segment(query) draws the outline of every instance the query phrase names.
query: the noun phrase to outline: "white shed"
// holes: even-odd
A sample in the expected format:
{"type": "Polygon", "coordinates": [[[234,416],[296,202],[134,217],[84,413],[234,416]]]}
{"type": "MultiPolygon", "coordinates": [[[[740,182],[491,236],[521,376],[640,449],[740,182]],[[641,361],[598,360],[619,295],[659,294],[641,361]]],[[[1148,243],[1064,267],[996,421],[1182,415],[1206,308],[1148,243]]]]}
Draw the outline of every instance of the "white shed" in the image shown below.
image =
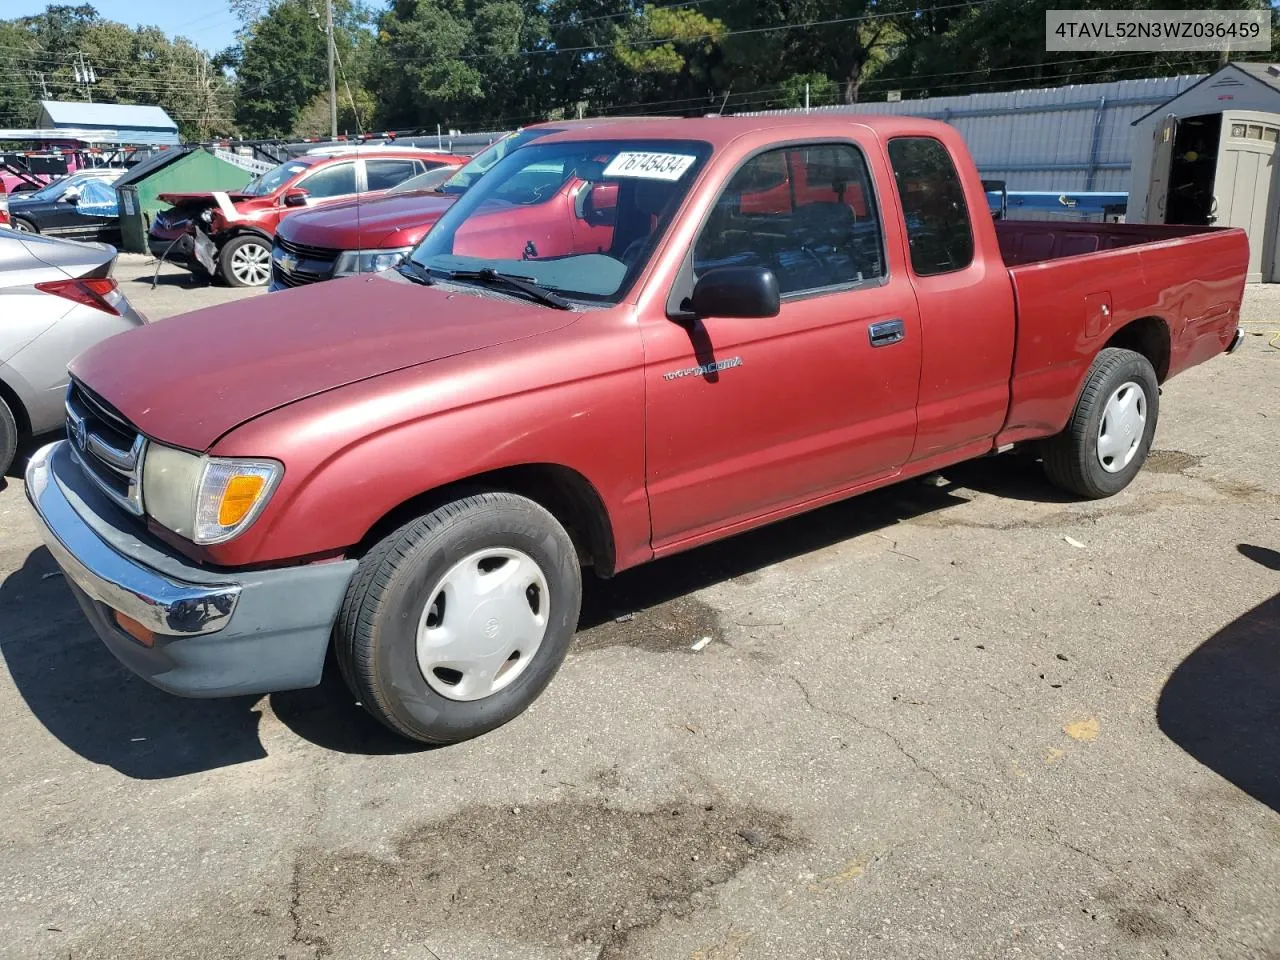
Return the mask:
{"type": "Polygon", "coordinates": [[[1276,184],[1276,158],[1280,143],[1280,64],[1234,63],[1228,64],[1134,122],[1130,189],[1126,219],[1135,222],[1240,226],[1248,232],[1250,241],[1249,282],[1280,282],[1280,246],[1276,242],[1280,216],[1280,185],[1276,184]]]}

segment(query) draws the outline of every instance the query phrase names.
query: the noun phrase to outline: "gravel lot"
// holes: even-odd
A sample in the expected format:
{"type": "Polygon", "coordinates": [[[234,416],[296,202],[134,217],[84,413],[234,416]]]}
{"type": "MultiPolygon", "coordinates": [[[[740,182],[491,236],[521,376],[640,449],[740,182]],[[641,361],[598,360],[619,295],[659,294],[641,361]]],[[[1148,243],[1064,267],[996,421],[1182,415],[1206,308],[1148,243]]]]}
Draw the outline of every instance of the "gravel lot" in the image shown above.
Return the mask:
{"type": "MultiPolygon", "coordinates": [[[[1250,289],[1251,336],[1236,356],[1216,359],[1167,385],[1154,457],[1130,490],[1105,503],[1074,503],[1054,492],[1027,457],[998,457],[952,469],[937,483],[911,482],[588,587],[585,627],[560,676],[530,712],[496,733],[457,747],[419,751],[382,732],[331,678],[314,691],[211,703],[173,699],[132,678],[91,635],[39,540],[16,476],[0,492],[0,803],[0,956],[18,958],[522,958],[1127,958],[1280,958],[1280,351],[1267,346],[1280,324],[1280,288],[1250,289]]],[[[132,301],[152,318],[249,293],[188,284],[170,267],[154,292],[142,258],[124,259],[118,272],[132,301]]]]}

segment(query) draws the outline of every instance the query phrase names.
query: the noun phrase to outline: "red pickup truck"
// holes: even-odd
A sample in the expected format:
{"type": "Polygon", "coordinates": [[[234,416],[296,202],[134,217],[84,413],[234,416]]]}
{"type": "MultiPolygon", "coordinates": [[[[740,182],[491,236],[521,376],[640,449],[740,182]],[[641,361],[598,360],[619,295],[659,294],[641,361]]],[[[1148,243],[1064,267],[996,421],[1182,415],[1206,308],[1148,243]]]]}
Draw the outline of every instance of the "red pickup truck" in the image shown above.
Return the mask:
{"type": "Polygon", "coordinates": [[[32,456],[25,481],[46,541],[96,632],[125,664],[160,687],[189,697],[258,693],[317,684],[329,647],[357,699],[392,730],[424,742],[447,743],[484,733],[524,711],[557,672],[576,630],[584,566],[603,576],[868,490],[1022,443],[1037,443],[1049,480],[1085,498],[1120,492],[1144,464],[1156,427],[1162,381],[1236,346],[1248,248],[1242,230],[1170,226],[994,222],[965,144],[951,126],[909,117],[816,116],[641,121],[554,133],[509,154],[458,201],[398,268],[190,313],[106,340],[72,362],[67,437],[32,456]],[[612,234],[590,253],[575,249],[570,229],[545,242],[507,228],[501,195],[513,179],[551,167],[616,194],[612,234]],[[804,196],[776,187],[803,168],[804,196]]]}
{"type": "Polygon", "coordinates": [[[260,286],[269,282],[272,237],[283,218],[311,207],[324,206],[362,195],[378,196],[407,179],[444,166],[459,167],[467,158],[409,147],[355,146],[320,149],[287,161],[251,181],[239,192],[166,193],[158,196],[172,207],[157,214],[149,229],[149,248],[154,255],[215,276],[232,286],[260,286]]]}

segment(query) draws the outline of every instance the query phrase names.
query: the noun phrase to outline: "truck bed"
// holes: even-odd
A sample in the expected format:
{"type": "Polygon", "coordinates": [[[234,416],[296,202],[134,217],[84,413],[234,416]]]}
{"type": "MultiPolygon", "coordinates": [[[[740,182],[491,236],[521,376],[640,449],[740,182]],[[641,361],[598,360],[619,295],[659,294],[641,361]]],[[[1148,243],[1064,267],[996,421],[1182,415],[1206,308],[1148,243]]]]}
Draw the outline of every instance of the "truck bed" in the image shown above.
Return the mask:
{"type": "Polygon", "coordinates": [[[1205,234],[1220,233],[1222,228],[1182,225],[1036,221],[998,220],[995,225],[1002,259],[1010,267],[1105,251],[1205,234]]]}
{"type": "Polygon", "coordinates": [[[1134,347],[1142,337],[1157,356],[1156,371],[1160,381],[1224,350],[1235,332],[1248,258],[1248,238],[1241,229],[1172,225],[996,221],[999,247],[1015,292],[1017,333],[1008,419],[997,441],[1002,444],[1055,433],[1065,425],[1093,357],[1119,333],[1115,345],[1134,347]]]}

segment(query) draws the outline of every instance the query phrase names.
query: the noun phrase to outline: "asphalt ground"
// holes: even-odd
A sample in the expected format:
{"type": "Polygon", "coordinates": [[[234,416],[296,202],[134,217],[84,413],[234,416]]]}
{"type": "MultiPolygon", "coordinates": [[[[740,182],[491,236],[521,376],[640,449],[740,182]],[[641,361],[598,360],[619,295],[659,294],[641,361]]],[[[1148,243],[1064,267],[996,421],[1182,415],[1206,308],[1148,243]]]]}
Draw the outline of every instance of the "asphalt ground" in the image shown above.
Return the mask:
{"type": "MultiPolygon", "coordinates": [[[[1050,488],[1029,456],[1002,456],[960,466],[931,482],[911,482],[588,586],[583,628],[561,673],[530,711],[501,730],[463,745],[426,751],[394,739],[363,714],[332,675],[316,690],[229,701],[175,700],[131,676],[91,634],[39,537],[16,475],[0,493],[0,957],[79,958],[632,958],[1280,958],[1280,351],[1267,344],[1280,329],[1280,289],[1251,287],[1245,307],[1252,335],[1235,356],[1217,358],[1166,385],[1152,461],[1128,490],[1107,502],[1078,503],[1050,488]]],[[[154,292],[142,258],[123,258],[118,273],[131,300],[151,318],[254,293],[196,284],[167,266],[154,292]]]]}

